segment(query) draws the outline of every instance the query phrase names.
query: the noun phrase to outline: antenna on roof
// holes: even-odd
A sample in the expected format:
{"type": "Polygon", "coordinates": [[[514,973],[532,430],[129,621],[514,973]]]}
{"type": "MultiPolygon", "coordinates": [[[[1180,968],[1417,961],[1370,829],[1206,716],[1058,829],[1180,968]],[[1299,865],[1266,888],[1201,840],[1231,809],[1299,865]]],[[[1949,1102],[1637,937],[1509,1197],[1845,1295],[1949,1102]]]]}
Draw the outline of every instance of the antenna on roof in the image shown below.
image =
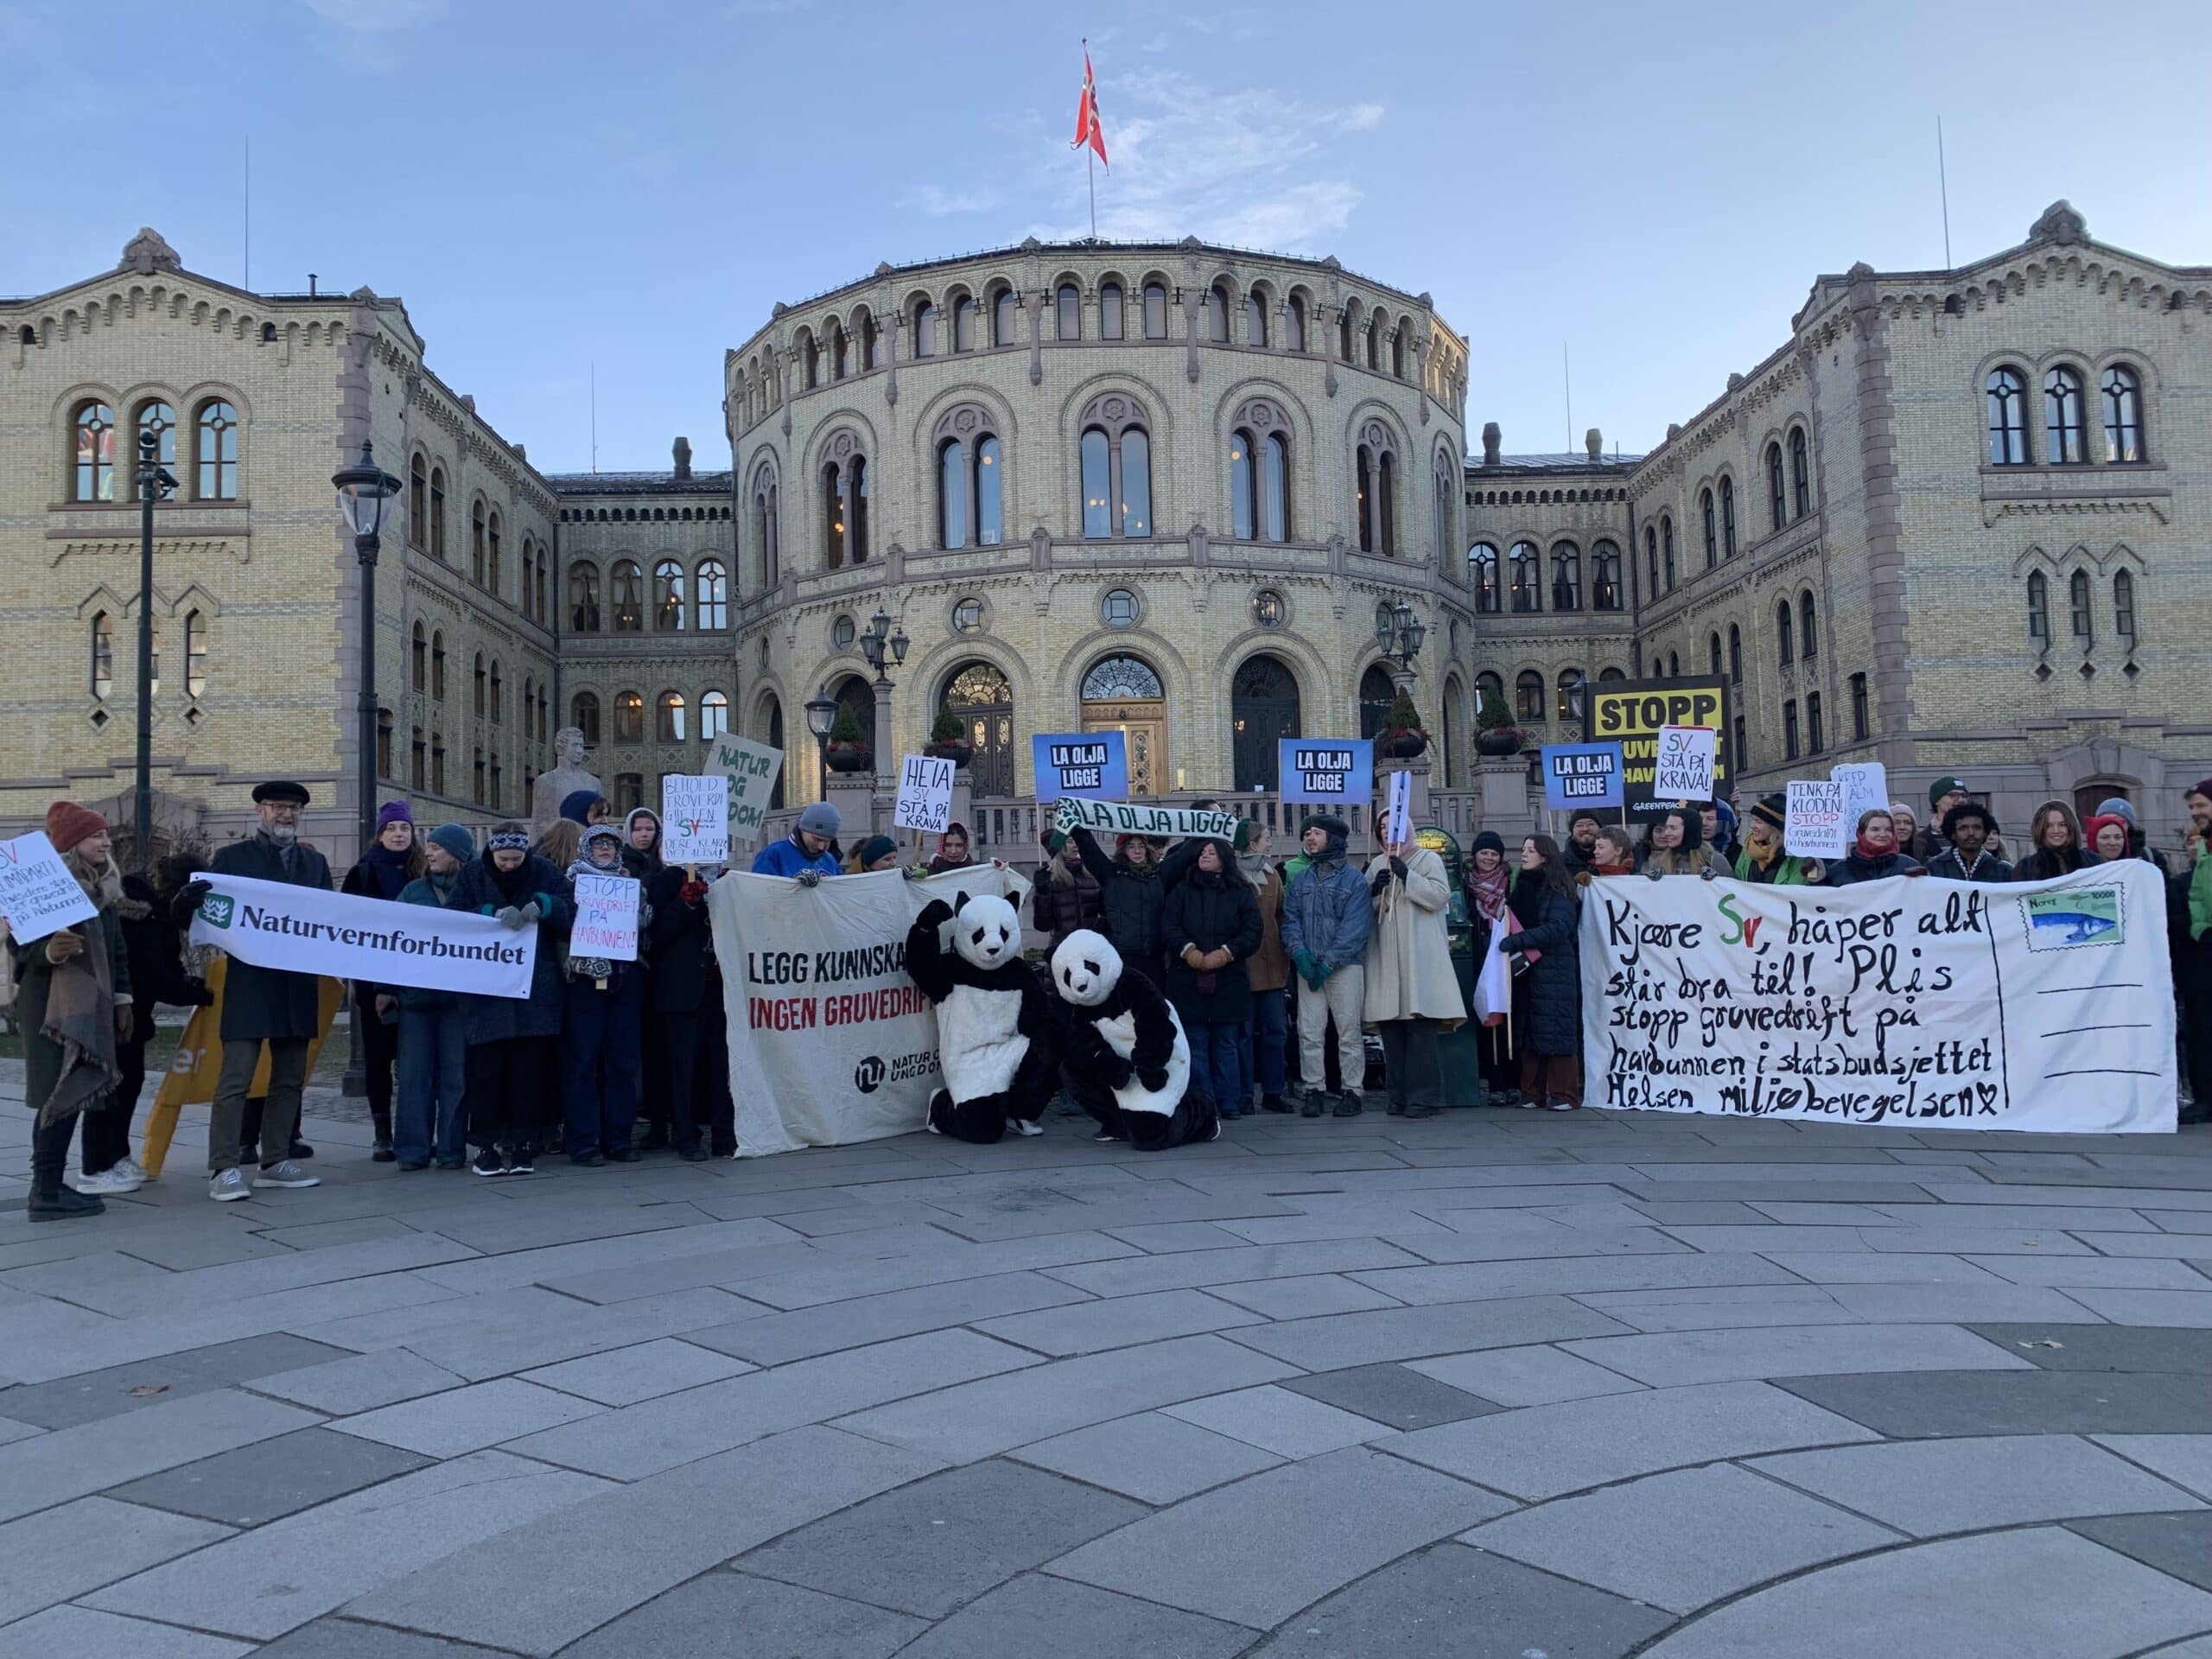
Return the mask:
{"type": "Polygon", "coordinates": [[[250,137],[245,139],[243,172],[244,207],[243,246],[244,274],[242,277],[241,287],[251,292],[251,151],[250,137]]]}
{"type": "Polygon", "coordinates": [[[1948,188],[1942,118],[1939,113],[1936,118],[1939,172],[1939,189],[1941,195],[1944,245],[1944,267],[1947,270],[1953,268],[1948,207],[1948,188]]]}
{"type": "Polygon", "coordinates": [[[597,474],[596,444],[595,360],[590,364],[590,469],[593,474],[597,474]]]}

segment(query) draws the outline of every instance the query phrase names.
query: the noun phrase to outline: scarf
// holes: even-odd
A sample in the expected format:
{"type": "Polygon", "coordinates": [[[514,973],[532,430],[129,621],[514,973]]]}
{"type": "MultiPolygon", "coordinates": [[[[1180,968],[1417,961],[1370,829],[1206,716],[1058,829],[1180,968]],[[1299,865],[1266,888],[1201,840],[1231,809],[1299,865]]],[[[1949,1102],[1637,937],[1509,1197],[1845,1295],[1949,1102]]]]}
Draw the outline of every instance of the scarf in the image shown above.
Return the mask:
{"type": "Polygon", "coordinates": [[[519,905],[531,896],[531,859],[527,857],[512,871],[501,870],[487,851],[483,860],[491,884],[496,892],[511,904],[519,905]]]}
{"type": "Polygon", "coordinates": [[[1267,874],[1267,861],[1264,855],[1244,853],[1235,854],[1236,866],[1249,884],[1256,889],[1264,885],[1267,874]]]}
{"type": "MultiPolygon", "coordinates": [[[[80,932],[86,949],[69,962],[54,965],[40,1035],[62,1050],[62,1063],[54,1090],[44,1102],[37,1103],[38,1123],[42,1128],[80,1111],[105,1107],[119,1079],[115,1021],[114,976],[105,928],[97,916],[80,932]]],[[[97,908],[106,912],[121,898],[121,877],[111,859],[104,866],[94,866],[73,849],[61,856],[65,866],[97,908]]],[[[27,948],[43,950],[44,940],[27,948]]]]}
{"type": "Polygon", "coordinates": [[[407,880],[406,868],[413,855],[412,849],[406,852],[395,852],[378,842],[372,845],[360,861],[369,871],[377,887],[378,896],[388,900],[396,899],[407,880]]]}
{"type": "Polygon", "coordinates": [[[1770,839],[1762,842],[1745,842],[1738,856],[1750,859],[1760,870],[1766,870],[1783,851],[1781,842],[1770,839]]]}
{"type": "Polygon", "coordinates": [[[1502,860],[1497,868],[1486,874],[1479,870],[1471,870],[1467,881],[1478,911],[1486,921],[1495,923],[1505,909],[1511,877],[1509,868],[1502,860]]]}
{"type": "Polygon", "coordinates": [[[1633,863],[1612,864],[1593,860],[1591,864],[1591,870],[1599,877],[1603,878],[1628,876],[1636,874],[1633,863]]]}
{"type": "Polygon", "coordinates": [[[2208,857],[2208,848],[2201,846],[2190,875],[2188,893],[2190,937],[2193,942],[2201,940],[2212,926],[2212,857],[2208,857]]]}
{"type": "Polygon", "coordinates": [[[1857,857],[1870,863],[1897,854],[1897,846],[1881,847],[1873,844],[1866,836],[1862,833],[1855,838],[1854,851],[1857,857]]]}

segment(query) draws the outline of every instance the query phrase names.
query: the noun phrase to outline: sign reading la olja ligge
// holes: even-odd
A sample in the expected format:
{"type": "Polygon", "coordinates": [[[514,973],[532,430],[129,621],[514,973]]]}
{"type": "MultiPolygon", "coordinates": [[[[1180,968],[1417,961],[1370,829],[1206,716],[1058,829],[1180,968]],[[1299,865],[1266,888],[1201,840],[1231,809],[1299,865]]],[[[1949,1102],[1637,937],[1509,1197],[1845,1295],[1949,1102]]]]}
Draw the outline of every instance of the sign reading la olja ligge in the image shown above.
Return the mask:
{"type": "Polygon", "coordinates": [[[1365,803],[1372,795],[1373,740],[1284,738],[1278,743],[1281,800],[1292,803],[1319,804],[1365,803]]]}
{"type": "Polygon", "coordinates": [[[1033,735],[1033,766],[1037,799],[1042,804],[1066,798],[1111,801],[1123,800],[1129,793],[1125,736],[1120,730],[1081,734],[1039,734],[1033,735]]]}

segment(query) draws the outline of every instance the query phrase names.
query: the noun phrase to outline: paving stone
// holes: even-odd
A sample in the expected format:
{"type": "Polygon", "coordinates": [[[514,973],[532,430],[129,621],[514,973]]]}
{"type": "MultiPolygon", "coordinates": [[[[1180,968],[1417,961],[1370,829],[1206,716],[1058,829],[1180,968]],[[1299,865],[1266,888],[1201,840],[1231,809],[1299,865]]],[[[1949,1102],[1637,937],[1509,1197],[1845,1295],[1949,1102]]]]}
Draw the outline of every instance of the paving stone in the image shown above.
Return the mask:
{"type": "Polygon", "coordinates": [[[1038,1273],[1016,1272],[839,1301],[785,1313],[771,1313],[684,1332],[685,1339],[765,1366],[958,1325],[999,1315],[1023,1313],[1087,1300],[1088,1294],[1038,1273]]]}
{"type": "Polygon", "coordinates": [[[599,1408],[589,1402],[512,1377],[504,1377],[336,1421],[333,1429],[441,1459],[449,1459],[598,1414],[599,1408]]]}
{"type": "MultiPolygon", "coordinates": [[[[569,1275],[617,1268],[639,1268],[641,1277],[651,1281],[650,1266],[683,1256],[720,1251],[748,1249],[801,1241],[799,1234],[760,1217],[730,1222],[702,1222],[694,1211],[688,1224],[676,1227],[625,1227],[614,1232],[538,1248],[499,1247],[499,1253],[424,1269],[423,1277],[461,1294],[556,1281],[569,1275]]],[[[531,1207],[550,1208],[550,1200],[531,1207]]]]}
{"type": "MultiPolygon", "coordinates": [[[[2070,1522],[2068,1529],[2198,1588],[2212,1591],[2212,1512],[2201,1511],[2120,1516],[2070,1522]]],[[[2177,1649],[2159,1649],[2156,1659],[2183,1659],[2197,1643],[2177,1649]]],[[[2198,1652],[2212,1656],[2212,1637],[2207,1637],[2198,1652]]]]}
{"type": "Polygon", "coordinates": [[[1100,1296],[1121,1296],[1173,1288],[1194,1288],[1262,1280],[1417,1265],[1422,1258],[1376,1239],[1344,1239],[1305,1243],[1197,1249],[1171,1255],[1132,1256],[1049,1269],[1051,1276],[1100,1296]]]}
{"type": "Polygon", "coordinates": [[[1408,1362],[1408,1368],[1506,1408],[1538,1405],[1642,1389],[1643,1383],[1547,1344],[1471,1352],[1408,1362]]]}
{"type": "Polygon", "coordinates": [[[1085,1546],[1052,1564],[1054,1573],[1260,1629],[1270,1628],[1304,1606],[1404,1554],[1502,1512],[1508,1505],[1490,1493],[1360,1446],[1269,1471],[1185,1501],[1085,1546]],[[1222,1570],[1224,1541],[1233,1541],[1236,1570],[1222,1570]]]}
{"type": "MultiPolygon", "coordinates": [[[[2000,1285],[2010,1281],[1989,1262],[2023,1261],[2037,1270],[2051,1265],[2037,1258],[1988,1257],[1978,1263],[1958,1256],[1934,1253],[1878,1254],[1869,1251],[1775,1251],[1766,1253],[1766,1259],[1810,1282],[1821,1285],[1902,1284],[1963,1284],[2000,1285]]],[[[2097,1258],[2053,1258],[2053,1262],[2094,1262],[2097,1258]]]]}
{"type": "Polygon", "coordinates": [[[1631,1200],[1633,1207],[1654,1224],[1668,1228],[1694,1225],[1758,1224],[1760,1215],[1744,1201],[1641,1199],[1631,1200]]]}
{"type": "Polygon", "coordinates": [[[513,1449],[529,1455],[631,1481],[800,1427],[902,1399],[1038,1364],[1034,1355],[969,1331],[942,1331],[842,1351],[724,1380],[677,1395],[642,1402],[523,1440],[513,1449]]]}
{"type": "Polygon", "coordinates": [[[1391,1443],[1391,1452],[1532,1501],[1668,1469],[1788,1449],[1873,1439],[1870,1430],[1763,1382],[1721,1382],[1582,1399],[1503,1413],[1402,1435],[1391,1443]]]}
{"type": "Polygon", "coordinates": [[[1094,1300],[977,1322],[976,1328],[993,1337],[1056,1357],[1104,1351],[1262,1322],[1260,1314],[1195,1290],[1179,1290],[1094,1300]]]}
{"type": "Polygon", "coordinates": [[[285,1253],[151,1276],[134,1275],[106,1286],[98,1302],[102,1310],[124,1317],[212,1307],[280,1292],[328,1285],[342,1281],[424,1268],[474,1256],[472,1249],[441,1236],[409,1230],[402,1236],[330,1248],[285,1253]]]}
{"type": "Polygon", "coordinates": [[[723,1354],[684,1341],[664,1338],[565,1362],[525,1373],[522,1380],[613,1407],[627,1406],[757,1369],[723,1354]]]}
{"type": "Polygon", "coordinates": [[[200,1348],[11,1389],[3,1405],[9,1417],[50,1429],[67,1428],[343,1356],[345,1351],[289,1335],[270,1334],[200,1348]]]}
{"type": "Polygon", "coordinates": [[[2183,1211],[2146,1209],[2140,1212],[2143,1218],[2164,1231],[2179,1233],[2199,1233],[2212,1232],[2212,1214],[2202,1210],[2187,1210],[2183,1211]]]}
{"type": "Polygon", "coordinates": [[[1837,1564],[1759,1591],[1685,1626],[1648,1649],[1647,1659],[1745,1659],[1745,1656],[1788,1654],[1791,1659],[1861,1659],[1868,1654],[1937,1654],[1947,1659],[2110,1659],[2212,1628],[2212,1597],[2063,1529],[2037,1528],[1940,1541],[1837,1564]]]}
{"type": "Polygon", "coordinates": [[[2212,1329],[2212,1284],[2203,1292],[2169,1290],[2077,1289],[2068,1292],[2074,1301],[2114,1322],[2133,1325],[2212,1329]]]}
{"type": "Polygon", "coordinates": [[[1143,1506],[1039,1470],[995,1459],[937,1474],[801,1528],[734,1562],[741,1569],[823,1591],[858,1592],[878,1605],[935,1620],[1009,1579],[1148,1513],[1143,1506]]]}
{"type": "Polygon", "coordinates": [[[1319,1274],[1259,1281],[1217,1287],[1210,1294],[1275,1321],[1337,1313],[1359,1312],[1401,1306],[1393,1298],[1339,1274],[1319,1274]]]}
{"type": "Polygon", "coordinates": [[[1381,1438],[1392,1432],[1386,1425],[1276,1385],[1263,1386],[1217,1395],[1165,1408],[1166,1414],[1241,1440],[1284,1459],[1304,1459],[1381,1438]]]}
{"type": "Polygon", "coordinates": [[[1725,1464],[1654,1475],[1504,1516],[1461,1535],[1463,1541],[1655,1606],[1685,1613],[1759,1583],[1840,1557],[1897,1543],[1902,1535],[1725,1464]]]}
{"type": "Polygon", "coordinates": [[[1823,1287],[1758,1286],[1594,1294],[1575,1299],[1637,1332],[1646,1333],[1686,1331],[1864,1323],[1860,1315],[1844,1306],[1823,1287]]]}
{"type": "Polygon", "coordinates": [[[128,1656],[128,1659],[238,1659],[253,1650],[253,1644],[73,1605],[59,1605],[0,1629],[0,1659],[54,1659],[58,1655],[128,1656]]]}
{"type": "Polygon", "coordinates": [[[509,1659],[492,1649],[327,1615],[299,1628],[273,1643],[255,1649],[256,1659],[509,1659]]]}
{"type": "Polygon", "coordinates": [[[535,1655],[549,1655],[704,1570],[792,1529],[935,1471],[936,1463],[909,1452],[830,1429],[810,1426],[665,1472],[511,1527],[349,1604],[354,1616],[535,1655]]]}
{"type": "Polygon", "coordinates": [[[2212,1260],[2212,1235],[2188,1234],[2081,1231],[2077,1236],[2083,1244],[2106,1255],[2117,1257],[2161,1257],[2182,1259],[2212,1260]]]}
{"type": "Polygon", "coordinates": [[[410,1341],[408,1345],[423,1357],[472,1381],[481,1381],[729,1320],[757,1311],[754,1304],[716,1288],[693,1288],[606,1306],[582,1307],[565,1302],[557,1318],[549,1320],[533,1315],[448,1327],[410,1341]]]}
{"type": "MultiPolygon", "coordinates": [[[[881,1257],[832,1262],[824,1265],[731,1280],[750,1299],[785,1310],[1007,1272],[1037,1269],[1139,1256],[1135,1248],[1092,1230],[961,1248],[935,1229],[918,1229],[926,1236],[881,1257]]],[[[892,1233],[861,1235],[861,1240],[891,1240],[892,1233]]],[[[817,1251],[825,1244],[854,1241],[815,1241],[817,1251]]]]}
{"type": "Polygon", "coordinates": [[[1810,1376],[1782,1380],[1777,1387],[1889,1437],[1907,1438],[2008,1433],[2196,1433],[2212,1430],[2212,1398],[2201,1377],[2177,1373],[2120,1374],[2098,1370],[2068,1371],[2031,1370],[2026,1372],[1938,1371],[1904,1375],[1810,1376]]]}
{"type": "Polygon", "coordinates": [[[1393,1659],[1524,1659],[1535,1653],[1557,1659],[1620,1659],[1674,1620],[1671,1615],[1461,1544],[1446,1543],[1395,1562],[1310,1607],[1253,1651],[1254,1659],[1341,1659],[1352,1655],[1389,1655],[1393,1659]]]}
{"type": "Polygon", "coordinates": [[[1402,1431],[1425,1427],[1487,1414],[1500,1408],[1497,1405],[1402,1364],[1378,1363],[1289,1379],[1281,1387],[1402,1431]]]}
{"type": "Polygon", "coordinates": [[[1231,1388],[1261,1384],[1295,1374],[1295,1368],[1241,1348],[1218,1336],[1205,1335],[1052,1362],[1007,1376],[989,1377],[944,1389],[925,1398],[887,1404],[839,1420],[837,1426],[956,1463],[981,1459],[1124,1414],[1161,1407],[1231,1388]]]}
{"type": "MultiPolygon", "coordinates": [[[[30,1438],[45,1431],[41,1427],[0,1416],[0,1445],[4,1445],[15,1440],[30,1438]]],[[[0,1403],[4,1403],[4,1399],[0,1397],[0,1403]]]]}
{"type": "Polygon", "coordinates": [[[318,1417],[296,1408],[225,1389],[0,1446],[0,1520],[9,1519],[241,1446],[261,1442],[318,1423],[318,1417]]]}
{"type": "Polygon", "coordinates": [[[1940,1326],[1870,1324],[1842,1327],[1826,1326],[1674,1332],[1562,1343],[1569,1351],[1656,1386],[1848,1373],[1977,1369],[2027,1369],[2027,1361],[1964,1331],[1940,1326]]]}
{"type": "Polygon", "coordinates": [[[1441,1265],[1354,1272],[1351,1276],[1405,1303],[1419,1305],[1586,1293],[1698,1286],[1799,1286],[1803,1281],[1761,1256],[1744,1255],[1706,1256],[1685,1253],[1676,1255],[1441,1265]]]}
{"type": "Polygon", "coordinates": [[[1805,1452],[1755,1459],[1750,1466],[1910,1534],[1923,1536],[2090,1516],[2202,1508],[2184,1492],[2082,1439],[2060,1433],[1910,1441],[1805,1452]]]}
{"type": "Polygon", "coordinates": [[[1993,1282],[1983,1283],[1836,1285],[1828,1288],[1838,1303],[1871,1322],[1897,1323],[1975,1324],[1995,1321],[2075,1319],[2082,1300],[2054,1289],[1993,1282]]]}
{"type": "Polygon", "coordinates": [[[392,1348],[359,1354],[252,1380],[252,1391],[281,1398],[321,1412],[341,1415],[361,1413],[461,1386],[462,1378],[402,1349],[392,1348]]]}
{"type": "Polygon", "coordinates": [[[2196,1497],[2212,1502],[2212,1434],[2151,1435],[2108,1433],[2094,1435],[2096,1443],[2180,1485],[2196,1497]]]}
{"type": "Polygon", "coordinates": [[[2184,1372],[2212,1377],[2212,1333],[2191,1330],[2133,1328],[2111,1325],[2047,1322],[2016,1325],[1977,1324],[1970,1326],[1977,1334],[2046,1370],[2099,1370],[2127,1372],[2184,1372]]]}
{"type": "Polygon", "coordinates": [[[1538,1296],[1400,1308],[1289,1321],[1229,1333],[1230,1338],[1308,1370],[1338,1369],[1365,1363],[1408,1359],[1491,1346],[1510,1346],[1623,1332],[1625,1326],[1563,1297],[1538,1296]]]}
{"type": "Polygon", "coordinates": [[[230,1528],[100,1497],[88,1497],[0,1526],[0,1625],[9,1623],[231,1535],[230,1528]]]}
{"type": "Polygon", "coordinates": [[[1129,1656],[1159,1656],[1165,1659],[1227,1659],[1243,1651],[1254,1633],[1246,1628],[1052,1575],[1024,1574],[966,1606],[899,1653],[901,1659],[1029,1659],[1047,1653],[1058,1659],[1129,1659],[1129,1656]]]}
{"type": "Polygon", "coordinates": [[[230,1451],[111,1489],[111,1496],[236,1527],[253,1527],[425,1466],[429,1460],[416,1453],[319,1427],[230,1451]]]}
{"type": "Polygon", "coordinates": [[[1109,1235],[1149,1254],[1172,1254],[1187,1251],[1248,1246],[1249,1241],[1211,1222],[1180,1222],[1119,1227],[1106,1230],[1109,1235]]]}
{"type": "Polygon", "coordinates": [[[1159,1506],[1277,1465],[1283,1459],[1249,1444],[1156,1410],[1114,1420],[1032,1444],[1014,1453],[1020,1459],[1159,1506]]]}
{"type": "Polygon", "coordinates": [[[563,1650],[563,1659],[636,1659],[642,1655],[714,1655],[718,1659],[799,1659],[800,1656],[835,1656],[835,1659],[887,1659],[929,1628],[927,1621],[795,1585],[733,1572],[709,1572],[661,1595],[563,1650]]]}
{"type": "Polygon", "coordinates": [[[410,1580],[473,1544],[617,1487],[593,1478],[488,1451],[445,1462],[271,1523],[124,1581],[89,1599],[96,1607],[264,1640],[272,1639],[390,1580],[410,1580]]]}

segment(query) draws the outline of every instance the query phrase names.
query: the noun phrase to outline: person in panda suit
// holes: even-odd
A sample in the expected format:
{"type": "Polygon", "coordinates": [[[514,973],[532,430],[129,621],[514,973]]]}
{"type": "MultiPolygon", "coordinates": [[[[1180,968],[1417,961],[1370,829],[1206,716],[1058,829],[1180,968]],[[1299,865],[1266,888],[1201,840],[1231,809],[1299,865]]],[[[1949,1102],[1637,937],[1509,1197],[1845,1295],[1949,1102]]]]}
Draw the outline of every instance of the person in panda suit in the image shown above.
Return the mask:
{"type": "Polygon", "coordinates": [[[1043,1133],[1038,1121],[1058,1088],[1058,1021],[1034,969],[1021,956],[1021,927],[1017,910],[1004,897],[962,893],[952,906],[933,899],[919,913],[906,936],[906,961],[910,976],[937,1007],[940,1065],[945,1084],[931,1099],[928,1130],[977,1144],[996,1143],[1009,1127],[1023,1136],[1043,1133]],[[947,951],[940,936],[950,922],[951,948],[947,951]]]}
{"type": "Polygon", "coordinates": [[[1154,1151],[1219,1138],[1217,1105],[1203,1090],[1192,1087],[1190,1045],[1179,1017],[1162,993],[1141,973],[1128,972],[1113,944],[1096,931],[1080,930],[1070,935],[1052,953],[1051,967],[1054,991],[1068,1007],[1071,1027],[1064,1080],[1071,1095],[1101,1126],[1094,1139],[1103,1143],[1126,1138],[1138,1151],[1154,1151]]]}

